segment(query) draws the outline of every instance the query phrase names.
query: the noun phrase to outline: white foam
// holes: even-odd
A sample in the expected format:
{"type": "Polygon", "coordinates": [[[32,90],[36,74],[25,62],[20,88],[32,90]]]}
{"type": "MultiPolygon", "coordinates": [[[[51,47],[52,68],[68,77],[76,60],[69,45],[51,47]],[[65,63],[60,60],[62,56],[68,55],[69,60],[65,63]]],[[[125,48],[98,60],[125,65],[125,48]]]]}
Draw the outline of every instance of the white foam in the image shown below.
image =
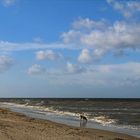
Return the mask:
{"type": "Polygon", "coordinates": [[[95,117],[89,120],[94,121],[103,125],[103,126],[111,124],[116,122],[116,120],[108,118],[109,117],[103,116],[97,116],[99,117],[95,117]]]}

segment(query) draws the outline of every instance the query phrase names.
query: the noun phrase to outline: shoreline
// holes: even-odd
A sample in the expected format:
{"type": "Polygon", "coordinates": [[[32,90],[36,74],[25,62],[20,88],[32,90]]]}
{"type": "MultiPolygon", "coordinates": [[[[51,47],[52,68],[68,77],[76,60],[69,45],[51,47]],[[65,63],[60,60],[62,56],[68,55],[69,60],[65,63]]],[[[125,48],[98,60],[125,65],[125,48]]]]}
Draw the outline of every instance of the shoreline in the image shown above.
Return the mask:
{"type": "Polygon", "coordinates": [[[52,140],[71,140],[69,139],[76,140],[123,140],[140,140],[140,139],[132,136],[126,135],[128,134],[117,133],[109,131],[95,129],[87,128],[81,128],[70,126],[63,124],[58,123],[47,120],[37,119],[25,116],[25,115],[19,113],[13,112],[8,109],[2,108],[0,108],[0,134],[1,140],[52,140]]]}

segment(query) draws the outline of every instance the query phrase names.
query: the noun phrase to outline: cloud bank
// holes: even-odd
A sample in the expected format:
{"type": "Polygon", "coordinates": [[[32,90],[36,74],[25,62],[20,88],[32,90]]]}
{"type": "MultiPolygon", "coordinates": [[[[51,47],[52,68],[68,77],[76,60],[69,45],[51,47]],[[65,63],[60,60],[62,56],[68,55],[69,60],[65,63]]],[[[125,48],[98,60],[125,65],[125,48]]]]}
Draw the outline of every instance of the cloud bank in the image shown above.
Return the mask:
{"type": "Polygon", "coordinates": [[[79,55],[79,60],[82,62],[87,61],[87,62],[91,60],[91,56],[93,57],[92,60],[94,60],[102,58],[106,53],[110,52],[114,54],[115,54],[118,52],[124,51],[128,49],[131,50],[140,49],[140,42],[139,38],[140,34],[140,26],[139,22],[132,23],[128,23],[124,21],[117,21],[111,25],[107,25],[105,27],[105,24],[101,24],[100,22],[100,26],[104,27],[105,28],[96,28],[96,26],[99,24],[97,20],[97,25],[96,24],[95,29],[93,26],[96,21],[91,20],[86,18],[81,20],[81,19],[75,23],[74,21],[74,25],[76,26],[76,29],[69,29],[71,30],[62,34],[63,40],[66,44],[70,43],[69,44],[74,42],[78,49],[78,46],[83,46],[84,48],[82,51],[80,57],[79,55]],[[92,49],[92,53],[90,56],[89,54],[87,49],[85,52],[85,48],[88,49],[89,49],[90,53],[92,49]],[[86,29],[87,27],[87,31],[80,29],[84,26],[86,29]],[[82,59],[85,57],[85,60],[82,59]],[[90,27],[90,32],[89,30],[90,27]],[[79,25],[79,29],[78,27],[79,25]]]}
{"type": "Polygon", "coordinates": [[[140,63],[136,62],[130,62],[122,64],[118,64],[98,65],[94,65],[88,66],[83,68],[78,65],[74,64],[68,62],[66,66],[67,66],[66,72],[61,71],[61,74],[59,71],[59,74],[50,73],[49,77],[48,78],[50,77],[54,84],[63,85],[78,85],[86,87],[87,86],[108,87],[118,87],[116,88],[125,87],[132,87],[139,86],[140,84],[140,63]]]}

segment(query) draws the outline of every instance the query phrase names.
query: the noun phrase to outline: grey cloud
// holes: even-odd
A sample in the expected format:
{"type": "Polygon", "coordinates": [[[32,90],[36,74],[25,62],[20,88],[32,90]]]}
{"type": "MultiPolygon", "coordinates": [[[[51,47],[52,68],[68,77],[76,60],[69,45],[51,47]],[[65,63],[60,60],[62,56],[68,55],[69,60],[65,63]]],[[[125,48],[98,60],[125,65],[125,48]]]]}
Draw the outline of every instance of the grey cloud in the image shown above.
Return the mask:
{"type": "MultiPolygon", "coordinates": [[[[58,75],[57,76],[59,83],[56,84],[61,84],[60,80],[61,81],[63,81],[63,84],[68,83],[76,85],[87,86],[99,86],[110,87],[108,86],[115,87],[119,87],[117,88],[128,86],[130,87],[135,86],[140,86],[140,63],[138,62],[127,62],[129,63],[120,64],[102,65],[92,65],[87,67],[86,70],[82,68],[81,70],[80,66],[69,63],[67,63],[67,69],[68,73],[66,75],[66,73],[58,75]],[[78,74],[76,73],[81,73],[82,71],[82,74],[78,74]],[[70,73],[71,75],[68,74],[70,73]]],[[[53,78],[53,77],[54,76],[50,77],[53,78]]]]}
{"type": "Polygon", "coordinates": [[[66,69],[67,67],[67,72],[71,74],[76,74],[80,73],[85,72],[85,69],[82,67],[76,64],[73,64],[69,62],[67,62],[67,66],[66,69]]]}

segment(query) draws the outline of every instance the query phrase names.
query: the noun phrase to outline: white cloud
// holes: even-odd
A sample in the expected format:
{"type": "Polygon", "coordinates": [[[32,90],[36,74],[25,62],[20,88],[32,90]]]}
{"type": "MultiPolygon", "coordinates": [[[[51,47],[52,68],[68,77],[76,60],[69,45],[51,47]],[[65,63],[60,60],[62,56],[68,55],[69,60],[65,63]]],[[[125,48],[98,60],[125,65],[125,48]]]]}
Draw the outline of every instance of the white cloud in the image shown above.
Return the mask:
{"type": "MultiPolygon", "coordinates": [[[[32,42],[24,43],[16,43],[5,41],[0,41],[0,51],[3,52],[15,51],[30,50],[36,50],[43,49],[41,50],[48,49],[50,50],[55,49],[74,49],[89,48],[89,50],[94,50],[93,55],[94,59],[97,57],[101,58],[101,56],[111,51],[115,53],[115,50],[117,53],[119,49],[120,50],[125,51],[125,49],[140,49],[140,38],[139,40],[140,32],[140,26],[139,22],[135,23],[129,23],[116,21],[113,25],[108,25],[103,29],[97,28],[93,28],[89,30],[86,32],[80,29],[70,29],[70,31],[63,33],[61,37],[63,37],[63,43],[49,43],[51,44],[43,43],[32,42]]],[[[42,55],[46,56],[45,52],[43,51],[42,55]]],[[[59,54],[56,55],[59,56],[59,54]]]]}
{"type": "Polygon", "coordinates": [[[78,57],[78,61],[81,63],[89,64],[90,63],[94,61],[100,60],[105,53],[106,53],[104,49],[99,49],[101,48],[97,49],[94,49],[94,51],[92,50],[89,51],[86,47],[85,49],[83,49],[78,57]]]}
{"type": "Polygon", "coordinates": [[[102,49],[98,48],[100,49],[96,48],[98,49],[94,49],[93,54],[93,59],[96,60],[100,60],[102,57],[106,52],[105,51],[107,50],[102,49]]]}
{"type": "Polygon", "coordinates": [[[27,73],[30,75],[37,75],[44,74],[46,71],[47,70],[43,67],[37,64],[32,65],[30,68],[29,68],[27,73]]]}
{"type": "Polygon", "coordinates": [[[113,8],[117,10],[121,13],[122,13],[124,17],[128,18],[134,16],[132,15],[136,14],[140,12],[140,2],[135,0],[131,1],[121,1],[111,0],[107,0],[108,3],[113,6],[113,8]]]}
{"type": "Polygon", "coordinates": [[[77,74],[85,71],[85,69],[78,65],[70,63],[69,61],[67,64],[67,72],[73,74],[77,74]]]}
{"type": "Polygon", "coordinates": [[[107,21],[103,20],[99,21],[95,21],[88,18],[81,18],[77,20],[72,23],[72,29],[71,29],[67,32],[63,32],[61,36],[61,39],[62,37],[64,43],[73,43],[71,42],[77,43],[77,48],[79,44],[78,45],[79,38],[81,38],[84,34],[88,33],[92,30],[97,29],[104,30],[107,25],[108,25],[107,21]]]}
{"type": "Polygon", "coordinates": [[[36,57],[38,60],[42,60],[46,59],[46,52],[44,51],[40,51],[36,52],[36,57]]]}
{"type": "Polygon", "coordinates": [[[1,52],[5,52],[20,51],[32,50],[47,49],[78,49],[74,46],[76,45],[71,44],[57,43],[51,43],[49,44],[45,43],[31,42],[19,43],[4,41],[0,41],[0,50],[1,52]]]}
{"type": "Polygon", "coordinates": [[[103,20],[99,21],[95,21],[87,18],[83,19],[82,18],[75,21],[74,20],[73,27],[73,28],[69,30],[69,31],[62,34],[62,38],[64,42],[59,42],[47,44],[47,43],[32,42],[22,43],[17,43],[5,41],[0,41],[0,51],[3,52],[17,51],[28,50],[37,50],[38,52],[36,54],[36,58],[40,60],[46,59],[47,60],[57,60],[58,58],[62,58],[62,55],[53,51],[55,49],[79,49],[79,50],[83,49],[81,53],[78,58],[78,61],[82,63],[88,63],[92,61],[93,60],[101,59],[105,54],[109,52],[114,54],[118,54],[119,52],[123,52],[125,55],[125,50],[139,50],[140,48],[140,38],[139,40],[140,32],[140,26],[139,22],[131,23],[117,21],[111,25],[112,24],[104,24],[103,20]],[[90,54],[88,51],[84,51],[84,49],[90,50],[90,54]],[[88,30],[87,31],[82,29],[84,28],[88,30]],[[43,51],[47,49],[49,51],[43,51]],[[39,51],[38,50],[42,49],[42,51],[39,51]]]}
{"type": "Polygon", "coordinates": [[[3,55],[1,56],[0,57],[0,72],[4,72],[8,70],[13,64],[13,59],[12,58],[8,56],[3,55]]]}
{"type": "Polygon", "coordinates": [[[64,43],[71,43],[74,42],[75,44],[81,35],[81,32],[79,31],[73,30],[69,30],[69,31],[65,33],[66,32],[62,33],[61,38],[62,38],[64,43]]]}
{"type": "Polygon", "coordinates": [[[58,60],[63,57],[62,56],[60,53],[57,53],[52,50],[47,50],[45,51],[38,51],[36,54],[36,58],[39,60],[50,60],[55,61],[53,60],[58,60]]]}
{"type": "Polygon", "coordinates": [[[140,35],[140,25],[138,24],[129,24],[122,22],[115,22],[113,26],[108,27],[105,31],[95,30],[94,32],[94,30],[90,33],[89,34],[85,34],[81,39],[81,42],[86,45],[95,48],[97,47],[101,49],[113,49],[124,48],[122,49],[129,48],[140,48],[140,41],[138,36],[140,35]]]}
{"type": "Polygon", "coordinates": [[[6,7],[14,5],[17,1],[18,0],[1,0],[3,5],[6,7]]]}
{"type": "Polygon", "coordinates": [[[90,29],[88,30],[93,29],[104,29],[107,25],[108,24],[107,21],[103,20],[99,21],[95,21],[88,18],[79,18],[79,19],[75,21],[72,23],[72,27],[75,29],[90,29]]]}
{"type": "Polygon", "coordinates": [[[83,49],[78,58],[78,61],[81,63],[91,63],[93,58],[92,57],[92,56],[89,51],[88,49],[83,49]]]}
{"type": "Polygon", "coordinates": [[[68,40],[69,44],[72,43],[78,44],[77,47],[78,49],[78,46],[83,46],[81,47],[92,49],[93,51],[93,59],[99,59],[108,52],[112,52],[116,54],[115,52],[121,51],[125,51],[127,49],[132,49],[132,50],[136,49],[140,49],[140,38],[139,40],[140,32],[140,26],[139,22],[133,23],[121,22],[117,21],[112,25],[107,25],[104,29],[96,28],[94,30],[94,28],[87,32],[84,31],[80,29],[77,31],[73,29],[72,36],[73,37],[69,36],[69,31],[67,32],[65,32],[65,36],[62,37],[64,37],[63,40],[68,40]],[[76,37],[75,39],[73,38],[76,37]],[[78,32],[78,35],[77,33],[78,32]]]}

